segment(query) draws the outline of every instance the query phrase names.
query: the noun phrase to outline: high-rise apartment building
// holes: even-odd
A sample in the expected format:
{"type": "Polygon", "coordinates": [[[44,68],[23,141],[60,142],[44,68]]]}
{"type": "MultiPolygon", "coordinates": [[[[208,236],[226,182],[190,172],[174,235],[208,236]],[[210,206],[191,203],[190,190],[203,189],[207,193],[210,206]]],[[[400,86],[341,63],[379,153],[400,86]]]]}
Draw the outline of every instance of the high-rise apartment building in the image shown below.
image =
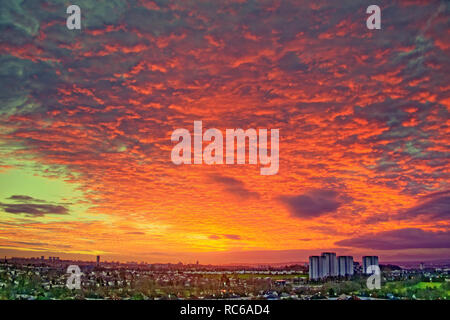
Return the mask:
{"type": "Polygon", "coordinates": [[[320,256],[310,256],[309,259],[309,279],[313,280],[317,280],[321,278],[322,278],[322,269],[321,265],[322,260],[320,256]]]}
{"type": "Polygon", "coordinates": [[[309,256],[309,273],[310,279],[315,280],[324,278],[329,277],[333,277],[338,275],[339,268],[336,256],[336,253],[329,252],[325,252],[318,256],[309,256]]]}
{"type": "Polygon", "coordinates": [[[339,256],[338,259],[338,275],[341,276],[350,276],[354,274],[353,259],[353,257],[351,256],[339,256]]]}
{"type": "Polygon", "coordinates": [[[362,269],[363,274],[368,274],[367,269],[368,267],[372,265],[379,266],[378,260],[378,256],[364,256],[362,257],[363,271],[362,269]]]}
{"type": "Polygon", "coordinates": [[[336,253],[332,252],[323,252],[321,255],[322,259],[323,271],[323,277],[333,277],[338,275],[338,265],[336,255],[336,253]]]}

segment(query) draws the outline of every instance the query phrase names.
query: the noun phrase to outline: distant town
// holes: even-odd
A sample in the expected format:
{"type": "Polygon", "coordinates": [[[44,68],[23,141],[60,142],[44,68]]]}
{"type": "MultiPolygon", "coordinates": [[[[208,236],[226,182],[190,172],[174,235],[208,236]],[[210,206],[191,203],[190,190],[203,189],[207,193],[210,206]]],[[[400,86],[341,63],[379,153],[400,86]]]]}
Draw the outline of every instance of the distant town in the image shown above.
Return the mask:
{"type": "Polygon", "coordinates": [[[365,300],[388,299],[392,300],[431,299],[450,299],[450,264],[430,265],[423,263],[407,267],[391,264],[380,264],[378,256],[363,256],[361,263],[354,261],[353,256],[338,256],[333,252],[324,252],[319,255],[309,257],[309,263],[290,264],[273,266],[268,265],[254,266],[224,266],[202,265],[198,261],[194,264],[154,264],[131,262],[125,263],[102,261],[99,255],[95,261],[85,261],[63,260],[56,256],[28,258],[14,257],[0,261],[0,300],[58,300],[62,299],[141,300],[194,299],[279,300],[283,299],[300,300],[365,300]],[[368,272],[368,266],[379,268],[381,284],[379,289],[369,289],[366,282],[372,272],[368,272]],[[70,289],[67,284],[71,273],[66,272],[69,266],[77,266],[80,271],[80,288],[70,289]]]}

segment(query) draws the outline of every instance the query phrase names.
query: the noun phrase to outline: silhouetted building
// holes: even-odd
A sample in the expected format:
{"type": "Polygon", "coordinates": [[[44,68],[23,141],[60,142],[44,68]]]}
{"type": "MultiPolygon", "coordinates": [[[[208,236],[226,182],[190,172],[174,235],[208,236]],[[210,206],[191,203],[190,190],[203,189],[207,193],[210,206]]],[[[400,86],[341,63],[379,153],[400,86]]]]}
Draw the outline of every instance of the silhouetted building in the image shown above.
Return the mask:
{"type": "Polygon", "coordinates": [[[322,277],[333,277],[338,275],[338,265],[336,255],[336,253],[332,252],[324,252],[321,254],[322,262],[322,269],[323,267],[322,277]]]}
{"type": "Polygon", "coordinates": [[[96,258],[96,262],[97,261],[96,263],[98,267],[100,264],[100,257],[99,254],[96,258]]]}
{"type": "Polygon", "coordinates": [[[339,268],[338,263],[336,256],[336,253],[330,252],[324,252],[319,256],[309,256],[309,273],[310,279],[314,280],[329,277],[334,277],[338,275],[339,268]]]}
{"type": "Polygon", "coordinates": [[[317,280],[321,278],[322,278],[322,257],[318,256],[310,256],[309,259],[309,279],[312,280],[317,280]]]}
{"type": "Polygon", "coordinates": [[[379,266],[378,260],[378,256],[363,256],[362,259],[363,271],[362,269],[363,274],[368,274],[367,269],[370,265],[379,266]]]}

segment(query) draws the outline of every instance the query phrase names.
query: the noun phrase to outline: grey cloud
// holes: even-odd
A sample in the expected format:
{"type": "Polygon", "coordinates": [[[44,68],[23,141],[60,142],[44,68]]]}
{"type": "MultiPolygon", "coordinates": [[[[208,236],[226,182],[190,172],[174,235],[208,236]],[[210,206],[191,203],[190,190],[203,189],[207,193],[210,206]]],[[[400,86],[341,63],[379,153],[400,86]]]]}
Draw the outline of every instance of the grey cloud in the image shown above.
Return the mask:
{"type": "Polygon", "coordinates": [[[407,209],[393,214],[388,213],[381,215],[372,216],[365,219],[363,223],[374,224],[391,220],[395,221],[398,220],[404,220],[423,219],[437,221],[448,220],[450,217],[450,190],[436,192],[423,196],[418,204],[407,209]]]}
{"type": "Polygon", "coordinates": [[[319,189],[314,189],[302,194],[291,196],[282,196],[278,199],[288,208],[292,216],[300,218],[313,218],[330,213],[334,212],[341,206],[342,202],[338,199],[339,194],[335,190],[319,189]]]}
{"type": "Polygon", "coordinates": [[[238,235],[230,234],[224,234],[223,236],[228,239],[233,240],[239,240],[242,238],[238,235]]]}
{"type": "Polygon", "coordinates": [[[422,230],[417,228],[403,228],[405,229],[400,229],[375,233],[338,241],[335,244],[339,246],[348,247],[353,247],[380,250],[416,249],[417,248],[450,248],[450,231],[435,232],[422,230]]]}
{"type": "Polygon", "coordinates": [[[222,238],[222,237],[226,239],[235,240],[241,240],[241,236],[240,235],[230,234],[224,234],[222,235],[210,235],[208,238],[212,240],[217,240],[222,238]]]}
{"type": "Polygon", "coordinates": [[[68,208],[61,204],[54,204],[48,203],[44,200],[34,198],[30,196],[24,195],[13,195],[6,199],[16,202],[14,203],[0,203],[0,208],[5,212],[15,214],[24,214],[30,217],[41,217],[48,214],[65,215],[69,213],[68,208]]]}
{"type": "Polygon", "coordinates": [[[435,195],[430,195],[427,199],[430,197],[432,198],[420,204],[405,211],[401,216],[404,218],[411,218],[423,215],[427,217],[427,219],[446,220],[450,218],[450,191],[438,193],[435,195]]]}
{"type": "Polygon", "coordinates": [[[305,71],[308,69],[307,65],[303,64],[295,53],[296,52],[287,52],[279,61],[279,65],[282,70],[287,71],[305,71]]]}
{"type": "Polygon", "coordinates": [[[40,217],[48,214],[52,214],[63,215],[68,214],[68,209],[65,207],[60,205],[42,204],[12,204],[0,203],[0,206],[5,212],[15,214],[24,214],[35,217],[40,217]]]}
{"type": "Polygon", "coordinates": [[[214,175],[210,177],[214,182],[218,183],[223,186],[224,191],[240,198],[259,198],[259,193],[248,190],[243,182],[235,178],[224,176],[218,175],[214,175]]]}
{"type": "Polygon", "coordinates": [[[30,202],[45,202],[44,200],[36,199],[30,196],[22,195],[13,195],[6,199],[15,201],[30,202]]]}

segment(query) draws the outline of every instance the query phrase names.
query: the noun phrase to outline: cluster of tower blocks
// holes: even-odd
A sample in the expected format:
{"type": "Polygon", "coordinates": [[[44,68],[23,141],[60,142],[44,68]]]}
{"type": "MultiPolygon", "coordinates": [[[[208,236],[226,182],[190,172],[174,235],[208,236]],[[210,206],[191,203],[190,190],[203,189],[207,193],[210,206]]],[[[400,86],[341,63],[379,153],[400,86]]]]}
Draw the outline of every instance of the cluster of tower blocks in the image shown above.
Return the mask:
{"type": "MultiPolygon", "coordinates": [[[[331,277],[342,277],[353,276],[355,272],[355,264],[352,256],[336,256],[336,253],[332,252],[324,252],[319,256],[309,256],[309,278],[312,280],[316,280],[331,277]]],[[[362,256],[362,273],[365,274],[369,273],[368,267],[373,265],[378,266],[378,256],[362,256]]]]}

